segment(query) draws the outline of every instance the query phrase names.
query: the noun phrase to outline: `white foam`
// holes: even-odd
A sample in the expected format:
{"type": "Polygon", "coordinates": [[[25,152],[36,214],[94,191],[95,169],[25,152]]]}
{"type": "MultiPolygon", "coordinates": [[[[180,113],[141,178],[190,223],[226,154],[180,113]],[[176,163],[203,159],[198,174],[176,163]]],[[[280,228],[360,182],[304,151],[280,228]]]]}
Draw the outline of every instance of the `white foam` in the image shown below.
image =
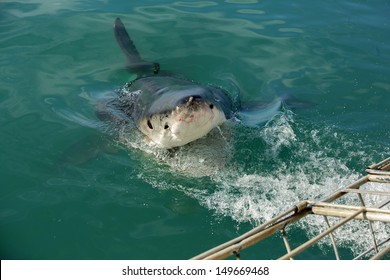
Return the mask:
{"type": "MultiPolygon", "coordinates": [[[[200,204],[211,210],[218,216],[230,217],[239,223],[248,222],[257,225],[276,216],[302,200],[319,200],[358,179],[361,175],[348,167],[348,160],[356,158],[366,160],[371,157],[365,153],[361,143],[349,140],[334,129],[328,128],[321,130],[317,127],[308,127],[295,122],[294,117],[290,112],[285,112],[261,129],[251,131],[252,135],[248,135],[248,130],[236,129],[228,144],[230,153],[237,153],[234,139],[241,138],[256,139],[264,145],[258,148],[263,155],[258,162],[249,163],[245,166],[233,157],[220,158],[219,161],[228,160],[225,164],[215,167],[216,172],[208,172],[214,187],[205,189],[190,183],[177,185],[173,182],[161,182],[161,179],[147,179],[154,187],[175,188],[198,200],[200,204]]],[[[336,234],[338,241],[355,251],[369,247],[370,241],[359,236],[360,221],[349,224],[342,232],[336,234]]],[[[182,169],[201,168],[204,162],[196,162],[197,151],[185,148],[171,158],[165,158],[166,162],[174,169],[182,169]]],[[[297,224],[311,236],[318,233],[317,229],[323,229],[324,222],[322,218],[314,217],[297,224]]],[[[382,224],[374,225],[382,238],[389,235],[389,228],[382,224]]],[[[213,148],[207,145],[209,139],[204,139],[202,154],[212,153],[213,148]]],[[[376,198],[372,198],[366,203],[373,204],[376,198]]],[[[352,199],[346,203],[359,203],[352,199]]],[[[322,244],[329,244],[328,238],[322,244]]],[[[207,170],[213,166],[209,165],[207,170]]]]}
{"type": "Polygon", "coordinates": [[[292,127],[292,126],[289,124],[293,122],[293,112],[287,111],[277,116],[270,122],[268,122],[265,126],[260,132],[260,137],[269,145],[272,156],[277,156],[278,153],[281,147],[286,147],[290,146],[293,142],[297,141],[296,136],[292,127]]]}
{"type": "MultiPolygon", "coordinates": [[[[361,170],[356,171],[350,168],[357,162],[367,164],[375,161],[375,155],[385,157],[389,150],[380,151],[355,137],[351,139],[335,128],[298,119],[288,110],[277,116],[262,128],[256,129],[248,129],[241,126],[225,125],[220,129],[215,129],[205,137],[187,145],[169,151],[157,148],[145,139],[144,135],[132,126],[113,128],[119,133],[118,142],[132,150],[139,150],[151,157],[141,157],[140,162],[143,167],[138,176],[154,187],[163,190],[173,188],[197,200],[200,204],[214,212],[217,217],[229,217],[239,224],[248,222],[257,225],[276,216],[302,200],[318,200],[358,179],[361,175],[361,170]],[[207,180],[200,178],[191,178],[205,176],[207,180]]],[[[336,233],[336,239],[354,252],[371,246],[370,240],[361,236],[362,222],[354,222],[336,233]]],[[[81,114],[55,110],[56,113],[69,120],[85,126],[102,130],[107,124],[93,121],[81,114]]],[[[324,227],[323,219],[316,217],[310,217],[297,225],[310,236],[318,234],[317,230],[324,227]]],[[[374,222],[374,229],[382,239],[389,235],[390,229],[382,224],[374,222]]],[[[365,203],[373,206],[378,198],[372,197],[365,203]]],[[[358,205],[359,201],[351,199],[345,203],[358,205]]],[[[329,246],[328,238],[320,244],[329,246]]]]}
{"type": "MultiPolygon", "coordinates": [[[[209,176],[224,168],[225,164],[229,161],[231,156],[230,145],[224,135],[224,132],[219,128],[211,131],[208,135],[189,144],[169,150],[159,148],[149,141],[137,130],[127,131],[122,131],[119,142],[131,148],[137,149],[152,155],[161,163],[169,167],[174,172],[179,172],[191,177],[196,177],[209,176]]],[[[224,131],[229,131],[227,127],[224,131]]]]}

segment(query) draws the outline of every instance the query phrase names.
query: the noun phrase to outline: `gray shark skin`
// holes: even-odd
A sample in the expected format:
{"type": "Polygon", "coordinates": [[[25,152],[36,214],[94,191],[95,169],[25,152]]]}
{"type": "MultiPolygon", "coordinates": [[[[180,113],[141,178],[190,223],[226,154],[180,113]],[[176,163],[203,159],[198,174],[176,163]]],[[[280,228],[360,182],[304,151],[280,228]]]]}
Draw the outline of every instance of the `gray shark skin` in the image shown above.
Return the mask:
{"type": "Polygon", "coordinates": [[[141,57],[121,20],[117,18],[114,24],[114,35],[128,62],[130,71],[139,75],[134,81],[127,85],[125,93],[120,94],[116,100],[111,100],[105,104],[106,109],[99,109],[97,113],[101,116],[131,121],[145,135],[145,139],[152,144],[162,148],[172,148],[185,145],[205,136],[213,129],[223,124],[226,120],[230,119],[235,115],[242,118],[242,122],[250,126],[255,126],[259,123],[272,118],[279,111],[282,101],[278,99],[270,105],[253,110],[247,109],[240,112],[234,112],[232,102],[228,92],[221,88],[215,86],[198,84],[194,82],[178,76],[169,75],[160,73],[160,64],[144,61],[141,57]]]}

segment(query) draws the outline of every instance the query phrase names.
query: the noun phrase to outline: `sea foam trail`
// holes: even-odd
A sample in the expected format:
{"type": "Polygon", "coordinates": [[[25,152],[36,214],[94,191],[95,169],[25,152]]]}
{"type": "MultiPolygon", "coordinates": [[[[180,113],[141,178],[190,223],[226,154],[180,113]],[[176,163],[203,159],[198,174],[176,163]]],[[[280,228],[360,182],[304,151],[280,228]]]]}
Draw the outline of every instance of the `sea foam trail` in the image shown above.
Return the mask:
{"type": "MultiPolygon", "coordinates": [[[[203,206],[214,212],[217,217],[229,217],[239,224],[248,222],[256,226],[276,216],[302,200],[319,200],[359,178],[364,167],[389,155],[389,149],[368,144],[354,135],[353,139],[335,127],[330,127],[325,124],[316,124],[307,120],[297,118],[291,111],[285,111],[278,115],[263,127],[256,129],[249,129],[236,124],[228,124],[212,131],[209,135],[190,144],[169,151],[157,148],[145,140],[143,135],[132,126],[128,127],[117,126],[86,117],[70,110],[57,111],[58,115],[78,124],[96,129],[109,134],[121,145],[129,148],[129,154],[139,151],[145,155],[139,157],[141,167],[136,179],[141,179],[160,190],[175,189],[196,200],[203,206]],[[357,165],[363,167],[358,170],[354,169],[357,165]]],[[[370,247],[370,239],[360,237],[361,222],[357,221],[350,224],[337,234],[337,240],[352,250],[370,247]]],[[[323,219],[316,217],[310,217],[296,225],[307,233],[308,237],[315,235],[318,229],[323,227],[323,219]]],[[[389,235],[390,228],[380,223],[373,223],[374,229],[382,239],[389,235]]],[[[366,205],[375,205],[377,197],[370,197],[366,205]]],[[[350,200],[345,203],[358,205],[358,201],[350,200]]]]}
{"type": "MultiPolygon", "coordinates": [[[[346,186],[363,175],[349,166],[356,161],[373,162],[373,155],[366,155],[362,143],[349,140],[334,128],[309,127],[295,122],[292,112],[285,112],[277,117],[261,129],[252,131],[250,135],[239,135],[248,131],[234,131],[235,135],[227,145],[233,154],[225,165],[220,167],[213,166],[219,171],[209,173],[215,187],[211,188],[200,187],[193,184],[177,184],[173,181],[168,182],[156,181],[156,177],[152,178],[143,177],[152,185],[159,188],[174,188],[198,200],[200,204],[214,212],[218,216],[231,218],[239,224],[249,222],[256,226],[276,216],[302,200],[321,200],[338,189],[346,186]],[[249,162],[236,160],[233,155],[242,155],[240,147],[235,146],[240,140],[236,138],[244,138],[248,142],[258,143],[258,150],[251,153],[258,153],[258,161],[249,162]]],[[[361,238],[361,222],[357,221],[350,224],[341,231],[337,232],[337,241],[354,251],[358,251],[371,246],[370,238],[361,238]]],[[[305,231],[308,237],[318,234],[319,229],[324,229],[324,222],[322,217],[311,217],[295,225],[305,231]]],[[[199,158],[189,150],[185,150],[176,155],[175,160],[169,162],[175,170],[181,164],[189,166],[199,158]]],[[[380,238],[384,239],[390,232],[390,227],[380,223],[374,223],[374,228],[380,238]]],[[[366,200],[367,205],[375,205],[377,197],[373,196],[366,200]]],[[[349,204],[359,205],[357,198],[344,201],[349,204]]],[[[320,245],[329,245],[329,239],[324,239],[320,245]]]]}

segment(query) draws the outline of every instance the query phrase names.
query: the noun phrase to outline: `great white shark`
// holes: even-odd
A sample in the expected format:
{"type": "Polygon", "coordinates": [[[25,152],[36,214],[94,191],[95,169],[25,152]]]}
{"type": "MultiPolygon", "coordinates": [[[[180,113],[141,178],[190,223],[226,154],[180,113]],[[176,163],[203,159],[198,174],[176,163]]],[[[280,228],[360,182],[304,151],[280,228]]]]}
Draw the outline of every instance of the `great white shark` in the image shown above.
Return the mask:
{"type": "Polygon", "coordinates": [[[105,103],[98,111],[100,115],[129,120],[146,136],[147,141],[159,147],[167,149],[185,145],[205,136],[212,130],[233,117],[247,126],[256,126],[269,120],[279,112],[282,104],[282,98],[277,98],[272,102],[266,105],[236,109],[228,92],[218,86],[200,84],[177,75],[161,73],[159,63],[154,63],[143,60],[120,19],[116,18],[114,25],[114,34],[118,44],[128,61],[130,72],[137,74],[137,78],[126,86],[126,91],[116,98],[105,103]]]}

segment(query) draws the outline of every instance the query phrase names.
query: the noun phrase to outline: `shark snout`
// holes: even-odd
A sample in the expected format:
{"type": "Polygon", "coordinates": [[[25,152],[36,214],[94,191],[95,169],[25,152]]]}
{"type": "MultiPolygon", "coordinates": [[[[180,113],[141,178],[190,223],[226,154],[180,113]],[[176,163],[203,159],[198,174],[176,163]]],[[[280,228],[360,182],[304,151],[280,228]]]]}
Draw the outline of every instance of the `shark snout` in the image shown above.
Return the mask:
{"type": "Polygon", "coordinates": [[[183,98],[179,101],[179,104],[183,104],[190,105],[191,103],[203,101],[203,97],[199,95],[190,95],[192,96],[188,96],[183,98]]]}

